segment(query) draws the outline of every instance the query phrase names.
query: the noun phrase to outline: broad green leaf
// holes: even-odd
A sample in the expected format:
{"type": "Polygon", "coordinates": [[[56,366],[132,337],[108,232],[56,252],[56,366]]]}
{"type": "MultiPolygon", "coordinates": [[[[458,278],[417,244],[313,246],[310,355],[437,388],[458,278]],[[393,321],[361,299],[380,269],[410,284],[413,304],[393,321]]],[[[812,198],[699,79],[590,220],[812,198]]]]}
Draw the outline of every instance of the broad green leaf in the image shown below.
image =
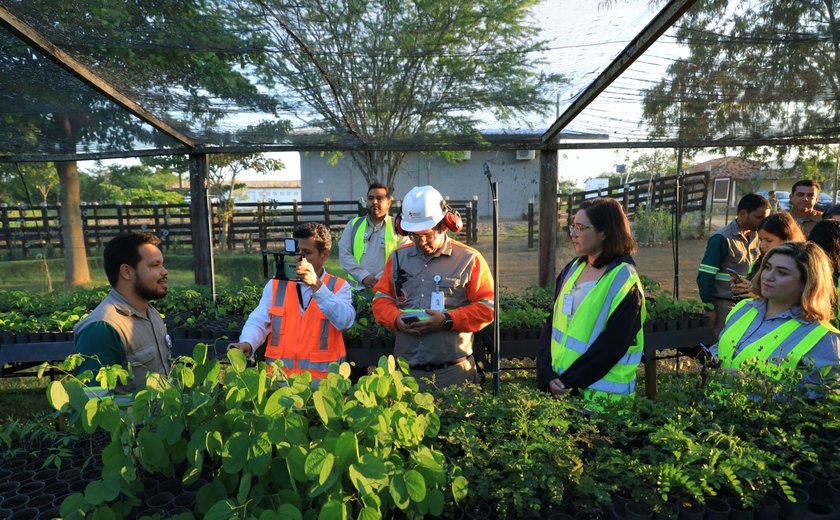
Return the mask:
{"type": "Polygon", "coordinates": [[[102,505],[97,508],[92,516],[92,520],[115,520],[118,518],[114,511],[108,506],[102,505]]]}
{"type": "Polygon", "coordinates": [[[242,477],[240,478],[239,487],[237,495],[237,502],[241,504],[245,503],[248,497],[251,490],[252,479],[253,477],[250,472],[246,471],[242,477]]]}
{"type": "Polygon", "coordinates": [[[410,499],[403,475],[397,473],[392,479],[389,488],[389,493],[395,504],[400,509],[404,510],[410,505],[410,499]]]}
{"type": "Polygon", "coordinates": [[[234,504],[229,500],[220,500],[212,506],[204,517],[204,520],[229,520],[232,518],[237,518],[234,504]]]}
{"type": "Polygon", "coordinates": [[[196,363],[198,365],[204,364],[207,358],[208,346],[203,343],[199,343],[194,346],[192,356],[193,359],[196,363]]]}
{"type": "Polygon", "coordinates": [[[328,425],[330,418],[330,414],[324,399],[323,393],[320,391],[316,391],[313,395],[313,402],[316,410],[320,419],[324,425],[328,425]]]}
{"type": "Polygon", "coordinates": [[[119,407],[114,400],[108,399],[99,402],[99,405],[97,415],[97,424],[107,431],[112,432],[116,431],[120,427],[121,417],[121,413],[119,407]]]}
{"type": "Polygon", "coordinates": [[[158,433],[143,429],[138,435],[137,440],[141,462],[146,469],[156,471],[168,466],[169,461],[168,456],[168,452],[165,448],[162,438],[158,433]]]}
{"type": "Polygon", "coordinates": [[[277,517],[283,520],[302,520],[303,516],[299,509],[295,506],[291,504],[287,503],[283,503],[276,511],[277,517]]]}
{"type": "Polygon", "coordinates": [[[352,463],[358,462],[358,441],[355,433],[348,431],[344,431],[339,436],[336,442],[335,451],[336,463],[342,471],[352,463]]]}
{"type": "Polygon", "coordinates": [[[237,373],[240,373],[244,371],[246,367],[247,361],[243,353],[238,349],[231,349],[227,351],[227,356],[231,364],[231,368],[237,373]]]}
{"type": "Polygon", "coordinates": [[[445,498],[443,492],[436,488],[428,489],[426,500],[429,506],[429,511],[432,516],[439,517],[442,515],[445,503],[445,498]]]}
{"type": "Polygon", "coordinates": [[[303,482],[307,481],[307,476],[304,470],[307,453],[302,446],[293,446],[288,452],[286,458],[287,466],[291,475],[296,481],[303,482]]]}
{"type": "Polygon", "coordinates": [[[412,500],[416,502],[422,502],[426,497],[426,483],[424,477],[417,470],[408,470],[404,476],[405,484],[409,495],[412,500]]]}
{"type": "Polygon", "coordinates": [[[339,370],[339,374],[343,376],[345,378],[350,378],[351,372],[351,366],[348,362],[344,362],[340,364],[339,370]]]}
{"type": "MultiPolygon", "coordinates": [[[[304,472],[309,479],[314,480],[318,477],[321,472],[323,466],[328,463],[328,452],[323,448],[316,448],[310,452],[306,457],[304,465],[304,472]]],[[[329,463],[331,467],[332,464],[332,459],[330,458],[329,463]]]]}
{"type": "Polygon", "coordinates": [[[359,512],[358,519],[361,520],[381,520],[382,516],[378,508],[366,507],[359,512]]]}
{"type": "Polygon", "coordinates": [[[67,519],[84,518],[87,504],[84,495],[81,493],[73,493],[63,500],[60,507],[60,514],[62,518],[67,519]]]}
{"type": "Polygon", "coordinates": [[[424,393],[422,392],[414,395],[414,401],[417,406],[429,410],[434,410],[434,397],[429,393],[424,393]]]}
{"type": "Polygon", "coordinates": [[[103,497],[105,501],[113,501],[119,495],[120,489],[120,485],[118,479],[104,479],[103,482],[103,497]]]}
{"type": "Polygon", "coordinates": [[[47,395],[50,405],[55,409],[60,411],[65,406],[69,404],[70,400],[69,396],[63,385],[60,381],[52,381],[47,388],[47,395]]]}
{"type": "Polygon", "coordinates": [[[105,492],[103,482],[100,480],[90,482],[86,485],[84,493],[85,499],[89,504],[96,506],[104,502],[104,496],[105,492]]]}
{"type": "Polygon", "coordinates": [[[462,476],[458,476],[453,479],[452,484],[452,490],[453,496],[456,502],[458,502],[466,497],[468,492],[468,483],[467,479],[462,476]]]}
{"type": "Polygon", "coordinates": [[[196,510],[199,514],[203,514],[211,509],[217,502],[226,498],[226,493],[223,485],[217,482],[214,482],[203,485],[198,491],[196,495],[196,510]]]}
{"type": "Polygon", "coordinates": [[[325,480],[321,482],[320,481],[311,487],[307,495],[310,498],[315,498],[325,493],[330,491],[339,479],[340,475],[339,471],[331,471],[326,476],[325,480]]]}
{"type": "Polygon", "coordinates": [[[248,469],[256,476],[261,476],[266,474],[270,468],[272,452],[272,445],[267,433],[262,432],[253,439],[248,451],[248,469]]]}
{"type": "Polygon", "coordinates": [[[240,472],[243,468],[247,461],[247,456],[251,441],[246,433],[240,431],[233,434],[225,443],[222,452],[222,458],[223,468],[226,473],[233,474],[240,472]]]}
{"type": "Polygon", "coordinates": [[[363,455],[361,463],[350,464],[349,475],[356,489],[363,495],[377,493],[382,489],[388,485],[387,471],[382,461],[378,458],[372,455],[363,455]]]}
{"type": "Polygon", "coordinates": [[[264,414],[269,416],[274,415],[292,407],[294,404],[294,399],[287,394],[287,389],[281,388],[282,389],[275,390],[268,398],[265,403],[264,414]]]}
{"type": "Polygon", "coordinates": [[[342,502],[333,499],[326,502],[319,513],[318,520],[347,520],[347,512],[342,502]]]}
{"type": "Polygon", "coordinates": [[[223,448],[223,442],[222,437],[220,432],[216,431],[211,431],[206,433],[206,448],[207,452],[211,455],[221,455],[223,448]]]}
{"type": "Polygon", "coordinates": [[[82,415],[81,416],[83,429],[88,433],[92,433],[96,428],[96,415],[98,408],[99,399],[90,399],[85,405],[82,411],[82,415]]]}

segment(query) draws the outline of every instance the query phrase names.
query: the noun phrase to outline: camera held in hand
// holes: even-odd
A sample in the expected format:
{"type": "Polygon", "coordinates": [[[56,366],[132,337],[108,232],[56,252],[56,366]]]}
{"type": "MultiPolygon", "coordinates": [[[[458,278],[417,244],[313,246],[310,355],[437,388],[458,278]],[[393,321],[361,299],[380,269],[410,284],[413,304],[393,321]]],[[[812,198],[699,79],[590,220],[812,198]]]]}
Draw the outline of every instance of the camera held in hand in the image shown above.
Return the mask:
{"type": "Polygon", "coordinates": [[[282,280],[299,281],[297,274],[297,258],[300,254],[297,239],[291,238],[283,238],[284,250],[280,252],[274,251],[262,251],[263,271],[265,277],[275,279],[282,280]],[[273,269],[270,269],[270,258],[273,258],[273,269]]]}

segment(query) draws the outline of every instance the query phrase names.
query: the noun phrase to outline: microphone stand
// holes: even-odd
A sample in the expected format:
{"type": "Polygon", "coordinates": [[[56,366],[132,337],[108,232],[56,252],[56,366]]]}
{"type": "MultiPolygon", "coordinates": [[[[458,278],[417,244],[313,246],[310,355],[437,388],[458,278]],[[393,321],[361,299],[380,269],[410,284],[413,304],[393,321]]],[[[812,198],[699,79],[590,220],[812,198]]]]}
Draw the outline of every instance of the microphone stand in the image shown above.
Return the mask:
{"type": "Polygon", "coordinates": [[[498,210],[498,183],[492,180],[492,175],[488,162],[483,163],[483,170],[490,184],[493,208],[493,265],[492,272],[494,283],[494,310],[493,333],[493,353],[492,360],[493,386],[493,395],[498,396],[500,392],[500,336],[499,313],[499,284],[498,279],[499,257],[498,230],[499,223],[498,210]]]}

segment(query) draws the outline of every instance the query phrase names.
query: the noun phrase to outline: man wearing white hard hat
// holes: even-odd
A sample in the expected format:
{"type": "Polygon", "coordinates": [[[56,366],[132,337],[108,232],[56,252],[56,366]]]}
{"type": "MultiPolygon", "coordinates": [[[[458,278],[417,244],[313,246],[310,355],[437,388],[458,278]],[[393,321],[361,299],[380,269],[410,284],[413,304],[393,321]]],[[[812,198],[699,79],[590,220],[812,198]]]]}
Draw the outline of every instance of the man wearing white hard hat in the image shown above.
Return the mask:
{"type": "Polygon", "coordinates": [[[411,375],[418,379],[422,390],[428,388],[427,379],[435,388],[479,381],[472,352],[473,334],[494,320],[494,282],[486,262],[478,251],[449,237],[446,231],[459,232],[462,227],[460,216],[448,206],[439,192],[430,185],[411,188],[403,200],[402,213],[394,220],[397,233],[410,237],[413,243],[397,249],[386,262],[383,275],[374,288],[373,311],[376,321],[396,332],[395,355],[406,359],[411,369],[411,375]]]}

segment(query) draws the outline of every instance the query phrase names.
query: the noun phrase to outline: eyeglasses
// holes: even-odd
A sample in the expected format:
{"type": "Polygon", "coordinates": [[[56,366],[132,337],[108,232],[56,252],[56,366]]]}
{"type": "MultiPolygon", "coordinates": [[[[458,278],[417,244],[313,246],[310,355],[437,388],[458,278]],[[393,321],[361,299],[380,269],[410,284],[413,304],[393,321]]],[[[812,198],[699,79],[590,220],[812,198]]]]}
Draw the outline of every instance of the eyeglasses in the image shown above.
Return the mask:
{"type": "Polygon", "coordinates": [[[591,228],[592,226],[569,225],[569,231],[570,235],[578,236],[579,235],[584,231],[591,228]]]}
{"type": "Polygon", "coordinates": [[[412,240],[419,240],[426,241],[434,239],[438,233],[435,231],[424,233],[417,233],[409,232],[408,235],[412,240]]]}

